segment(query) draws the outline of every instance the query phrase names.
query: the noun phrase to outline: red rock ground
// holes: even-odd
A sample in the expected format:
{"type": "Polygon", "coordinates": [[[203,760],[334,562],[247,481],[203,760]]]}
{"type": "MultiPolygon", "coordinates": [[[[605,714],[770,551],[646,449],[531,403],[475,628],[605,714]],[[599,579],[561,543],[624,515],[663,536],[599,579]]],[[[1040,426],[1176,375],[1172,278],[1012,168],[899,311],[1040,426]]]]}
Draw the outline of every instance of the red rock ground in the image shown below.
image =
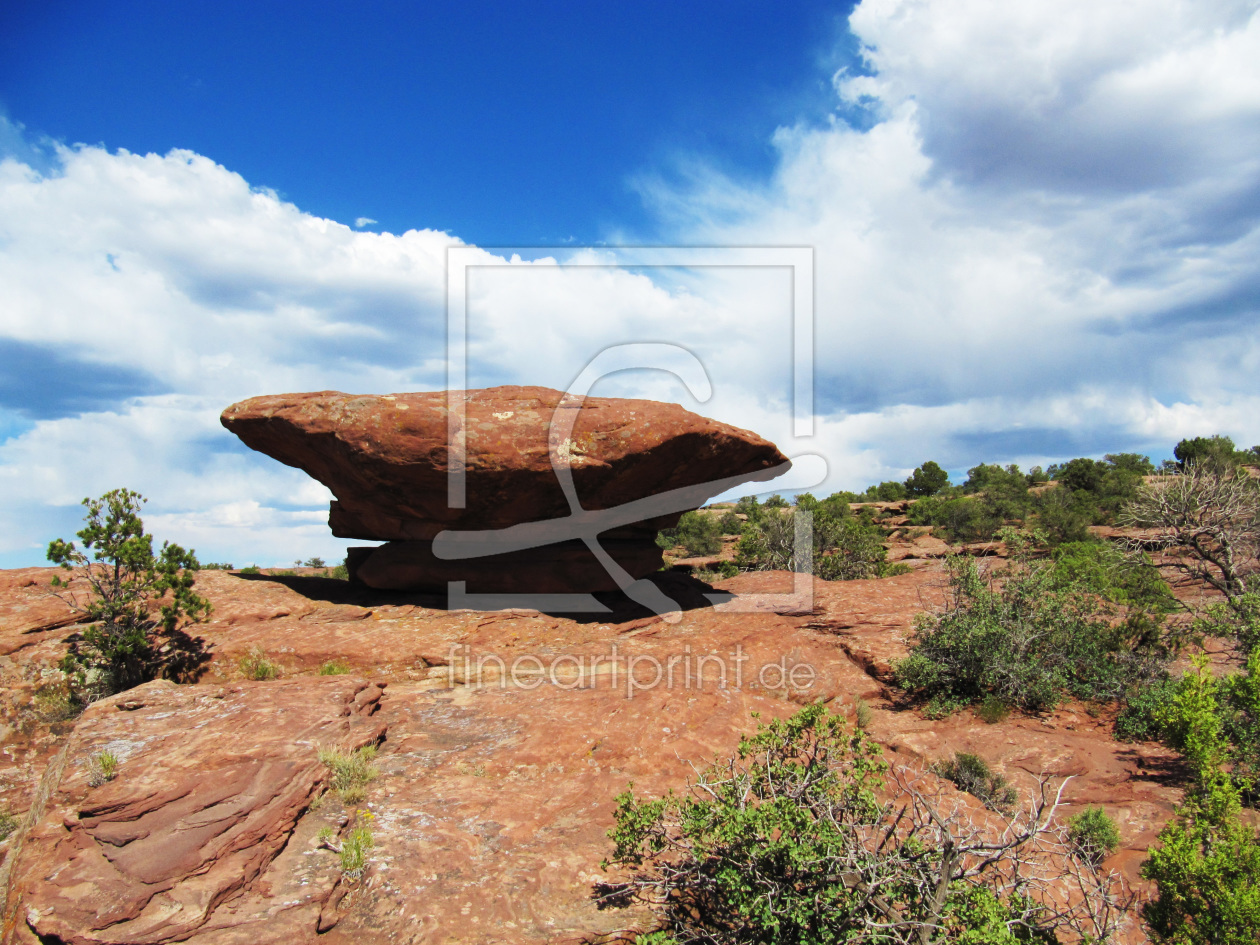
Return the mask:
{"type": "MultiPolygon", "coordinates": [[[[211,620],[197,627],[209,660],[195,686],[156,682],[95,704],[76,720],[58,719],[44,688],[72,630],[65,605],[49,594],[52,568],[0,572],[0,807],[34,822],[5,842],[3,942],[128,943],[556,942],[651,926],[643,909],[600,909],[594,899],[616,796],[631,780],[646,795],[684,786],[691,762],[729,753],[756,713],[773,718],[817,698],[850,715],[858,698],[872,705],[871,733],[903,761],[931,761],[961,750],[976,752],[1024,789],[1042,772],[1071,777],[1064,817],[1088,804],[1102,804],[1120,825],[1123,847],[1109,863],[1130,878],[1180,795],[1182,771],[1157,744],[1121,744],[1110,736],[1111,720],[1073,704],[1041,719],[1017,716],[989,726],[967,711],[936,722],[899,704],[887,683],[891,661],[903,654],[915,613],[944,599],[941,563],[926,558],[914,572],[882,580],[815,584],[814,606],[785,614],[714,609],[686,578],[666,574],[661,581],[695,605],[674,622],[624,609],[600,615],[447,611],[438,599],[361,591],[331,579],[202,572],[196,587],[215,605],[211,620]],[[373,813],[376,842],[365,877],[349,882],[316,837],[322,826],[341,832],[350,813],[325,787],[317,748],[380,743],[379,772],[360,807],[373,813]],[[257,647],[281,665],[277,681],[244,681],[237,660],[257,647]],[[87,760],[103,748],[120,758],[116,779],[92,788],[87,760]],[[329,659],[347,663],[347,676],[316,675],[329,659]],[[642,688],[627,688],[630,660],[642,688]],[[796,667],[796,688],[782,679],[796,667]],[[647,688],[659,665],[662,683],[647,688]]],[[[791,574],[746,574],[715,585],[739,599],[789,590],[791,574]]]]}

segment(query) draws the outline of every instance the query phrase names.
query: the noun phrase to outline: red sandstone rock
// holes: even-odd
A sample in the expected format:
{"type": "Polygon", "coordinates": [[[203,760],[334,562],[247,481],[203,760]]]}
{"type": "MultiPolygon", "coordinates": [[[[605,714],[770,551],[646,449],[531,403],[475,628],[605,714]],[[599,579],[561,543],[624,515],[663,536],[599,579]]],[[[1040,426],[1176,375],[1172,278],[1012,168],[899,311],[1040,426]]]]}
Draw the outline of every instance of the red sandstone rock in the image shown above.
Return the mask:
{"type": "MultiPolygon", "coordinates": [[[[326,392],[255,397],[225,409],[221,422],[251,447],[305,471],[328,486],[337,498],[329,518],[336,536],[382,540],[426,540],[445,528],[480,530],[566,516],[571,512],[554,473],[547,436],[553,417],[567,415],[576,408],[560,405],[563,393],[539,387],[500,387],[466,392],[466,417],[461,432],[467,483],[467,508],[454,510],[447,505],[448,471],[461,460],[448,449],[448,392],[361,396],[326,392]]],[[[751,433],[691,413],[676,405],[649,401],[590,397],[582,401],[571,435],[555,449],[570,470],[584,509],[606,509],[675,489],[738,476],[747,481],[769,478],[768,471],[788,462],[774,445],[751,433]]]]}
{"type": "MultiPolygon", "coordinates": [[[[316,758],[319,746],[353,748],[378,741],[386,726],[372,718],[382,691],[350,676],[264,683],[244,683],[229,687],[179,687],[161,680],[90,706],[63,750],[62,771],[37,825],[26,837],[9,892],[22,898],[24,925],[44,940],[76,945],[164,943],[230,926],[239,934],[252,924],[261,925],[276,905],[258,883],[285,847],[328,773],[316,758]],[[87,775],[90,756],[107,749],[119,760],[116,778],[93,788],[87,775]]],[[[288,920],[303,930],[312,926],[337,880],[334,870],[307,871],[306,882],[291,882],[288,920]]]]}
{"type": "Polygon", "coordinates": [[[477,391],[358,396],[329,392],[258,397],[228,407],[221,422],[251,447],[308,472],[335,493],[329,520],[335,536],[396,542],[377,552],[357,549],[350,561],[353,578],[380,589],[428,589],[463,580],[472,592],[591,592],[619,586],[590,550],[577,542],[555,547],[562,538],[578,538],[562,524],[575,511],[609,510],[677,490],[691,490],[678,503],[650,508],[593,529],[616,544],[613,556],[634,580],[661,568],[663,560],[653,541],[656,530],[675,524],[682,512],[737,484],[770,478],[786,469],[787,461],[772,444],[751,433],[692,414],[675,404],[604,398],[567,399],[563,393],[538,387],[503,387],[477,391]],[[536,541],[515,551],[497,544],[477,556],[450,560],[432,539],[444,530],[487,531],[538,522],[553,523],[536,534],[536,541]],[[449,473],[454,467],[466,473],[466,508],[448,506],[449,473]],[[464,398],[465,415],[452,440],[448,426],[450,397],[464,398]],[[572,509],[557,475],[557,465],[571,478],[581,510],[572,509]]]}

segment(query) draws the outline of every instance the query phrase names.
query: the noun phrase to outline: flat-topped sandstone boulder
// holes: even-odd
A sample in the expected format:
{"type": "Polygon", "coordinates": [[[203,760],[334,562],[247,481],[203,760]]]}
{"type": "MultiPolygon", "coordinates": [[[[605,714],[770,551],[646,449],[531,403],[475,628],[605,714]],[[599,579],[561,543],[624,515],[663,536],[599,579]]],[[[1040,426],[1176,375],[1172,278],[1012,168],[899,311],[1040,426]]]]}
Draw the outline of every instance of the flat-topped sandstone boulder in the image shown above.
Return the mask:
{"type": "Polygon", "coordinates": [[[250,447],[307,472],[334,492],[329,520],[334,536],[390,542],[376,551],[356,550],[350,563],[357,579],[377,588],[415,589],[444,587],[449,580],[466,580],[470,591],[585,592],[616,589],[616,581],[580,541],[554,542],[500,554],[452,560],[432,540],[443,531],[488,533],[536,522],[562,522],[573,512],[557,471],[570,475],[582,511],[605,511],[684,490],[679,502],[625,513],[600,528],[602,547],[635,579],[659,569],[663,559],[653,540],[657,531],[675,524],[682,512],[739,483],[771,479],[786,470],[788,461],[773,444],[750,432],[696,415],[677,405],[641,400],[568,396],[548,388],[507,386],[476,391],[353,395],[330,391],[256,397],[226,408],[220,420],[250,447]],[[451,469],[465,472],[465,508],[447,505],[451,469]],[[464,416],[450,436],[451,397],[463,400],[464,416]]]}

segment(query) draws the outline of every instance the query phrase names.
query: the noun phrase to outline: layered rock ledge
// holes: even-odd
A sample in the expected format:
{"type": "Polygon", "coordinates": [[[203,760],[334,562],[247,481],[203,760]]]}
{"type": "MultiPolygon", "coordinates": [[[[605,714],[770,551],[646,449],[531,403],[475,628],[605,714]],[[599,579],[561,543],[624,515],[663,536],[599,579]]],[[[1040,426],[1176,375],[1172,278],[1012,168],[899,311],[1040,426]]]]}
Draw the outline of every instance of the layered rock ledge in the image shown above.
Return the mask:
{"type": "Polygon", "coordinates": [[[578,537],[599,533],[601,546],[631,578],[645,577],[664,563],[654,533],[675,523],[684,511],[739,483],[771,479],[788,469],[788,461],[774,445],[753,433],[696,415],[675,404],[617,398],[575,398],[548,388],[507,386],[474,391],[354,395],[331,391],[256,397],[227,407],[220,421],[250,447],[306,472],[333,491],[329,522],[335,536],[388,542],[379,548],[351,549],[352,577],[374,588],[406,590],[444,589],[449,581],[465,581],[469,592],[591,592],[617,589],[618,581],[578,537]],[[451,472],[462,472],[466,498],[462,509],[448,503],[451,472]],[[561,479],[569,476],[579,508],[575,512],[561,479]],[[451,430],[451,405],[464,412],[451,430]]]}

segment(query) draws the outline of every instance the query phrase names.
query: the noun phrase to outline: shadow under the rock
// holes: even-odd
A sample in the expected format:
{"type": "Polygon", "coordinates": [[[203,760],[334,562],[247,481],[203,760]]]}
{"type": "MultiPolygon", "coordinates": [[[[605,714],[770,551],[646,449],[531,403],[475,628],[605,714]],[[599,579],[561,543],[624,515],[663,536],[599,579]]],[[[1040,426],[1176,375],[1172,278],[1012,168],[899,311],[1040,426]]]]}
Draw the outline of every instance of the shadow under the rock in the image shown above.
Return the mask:
{"type": "MultiPolygon", "coordinates": [[[[344,580],[318,576],[253,574],[233,573],[236,578],[249,581],[266,581],[281,584],[309,600],[370,607],[413,605],[435,610],[473,609],[465,602],[444,592],[415,592],[380,590],[344,580]]],[[[486,610],[526,609],[583,623],[621,623],[654,616],[657,612],[619,591],[580,595],[597,606],[589,610],[550,606],[558,595],[535,595],[519,594],[493,595],[494,606],[486,610]]],[[[711,607],[734,599],[736,595],[719,590],[691,575],[688,570],[657,571],[645,579],[676,605],[673,609],[683,612],[711,607]]],[[[481,595],[472,590],[467,596],[475,603],[481,595]]],[[[583,602],[575,596],[575,604],[583,602]]]]}

